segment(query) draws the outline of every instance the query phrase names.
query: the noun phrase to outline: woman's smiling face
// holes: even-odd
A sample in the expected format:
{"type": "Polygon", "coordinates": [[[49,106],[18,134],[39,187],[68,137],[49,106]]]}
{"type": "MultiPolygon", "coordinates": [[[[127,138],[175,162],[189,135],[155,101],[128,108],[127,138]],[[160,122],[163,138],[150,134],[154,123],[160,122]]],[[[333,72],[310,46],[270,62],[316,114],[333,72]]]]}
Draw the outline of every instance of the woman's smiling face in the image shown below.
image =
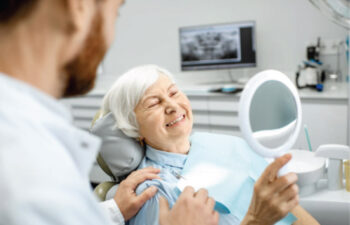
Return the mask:
{"type": "Polygon", "coordinates": [[[165,75],[160,75],[157,81],[151,86],[147,90],[134,110],[139,127],[139,132],[142,139],[144,139],[147,144],[154,148],[167,151],[169,144],[181,142],[188,139],[191,132],[193,123],[192,112],[189,100],[184,93],[180,91],[174,83],[165,75]]]}

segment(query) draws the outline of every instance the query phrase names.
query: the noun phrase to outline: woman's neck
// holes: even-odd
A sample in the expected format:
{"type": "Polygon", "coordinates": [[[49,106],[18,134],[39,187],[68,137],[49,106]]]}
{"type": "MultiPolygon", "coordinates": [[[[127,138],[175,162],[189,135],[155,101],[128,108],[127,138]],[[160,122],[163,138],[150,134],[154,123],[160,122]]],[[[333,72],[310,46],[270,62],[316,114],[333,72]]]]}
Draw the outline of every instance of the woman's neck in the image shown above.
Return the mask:
{"type": "Polygon", "coordinates": [[[166,143],[148,143],[146,142],[149,146],[155,148],[155,149],[167,152],[182,154],[188,154],[188,153],[190,149],[190,142],[187,138],[186,140],[177,141],[173,141],[166,143]]]}

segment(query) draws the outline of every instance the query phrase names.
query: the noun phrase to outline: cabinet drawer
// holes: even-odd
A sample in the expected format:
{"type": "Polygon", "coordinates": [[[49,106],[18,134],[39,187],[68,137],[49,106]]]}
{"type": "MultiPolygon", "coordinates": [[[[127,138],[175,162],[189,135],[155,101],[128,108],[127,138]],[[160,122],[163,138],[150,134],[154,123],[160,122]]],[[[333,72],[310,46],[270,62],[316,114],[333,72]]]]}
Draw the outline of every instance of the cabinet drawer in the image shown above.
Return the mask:
{"type": "Polygon", "coordinates": [[[195,124],[210,125],[209,120],[208,113],[206,112],[194,112],[193,115],[193,123],[195,124]]]}
{"type": "Polygon", "coordinates": [[[235,112],[210,112],[209,118],[210,122],[210,125],[217,126],[224,126],[235,127],[239,127],[239,123],[238,114],[235,112]]]}
{"type": "Polygon", "coordinates": [[[85,130],[90,130],[91,124],[91,120],[87,120],[75,119],[73,124],[78,127],[85,130]]]}
{"type": "Polygon", "coordinates": [[[88,97],[70,98],[65,99],[61,100],[66,104],[72,105],[70,106],[74,107],[81,107],[90,108],[88,107],[96,108],[100,108],[102,104],[102,98],[100,97],[90,96],[86,96],[88,97]]]}
{"type": "Polygon", "coordinates": [[[193,97],[189,98],[191,105],[193,111],[207,111],[208,109],[208,104],[207,97],[193,97]]]}
{"type": "Polygon", "coordinates": [[[74,108],[71,110],[74,118],[81,119],[87,119],[91,121],[94,117],[98,110],[99,109],[91,108],[74,108]]]}
{"type": "Polygon", "coordinates": [[[229,96],[225,96],[221,97],[210,97],[209,100],[208,105],[209,111],[213,111],[232,112],[238,112],[239,108],[239,100],[237,97],[229,96]]]}

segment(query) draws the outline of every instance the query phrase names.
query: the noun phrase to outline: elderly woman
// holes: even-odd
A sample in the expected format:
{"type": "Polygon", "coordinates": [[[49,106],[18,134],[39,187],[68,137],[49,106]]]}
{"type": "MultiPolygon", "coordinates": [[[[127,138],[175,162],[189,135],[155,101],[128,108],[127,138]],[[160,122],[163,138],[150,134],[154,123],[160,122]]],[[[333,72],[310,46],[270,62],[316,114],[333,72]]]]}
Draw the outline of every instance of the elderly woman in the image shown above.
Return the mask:
{"type": "MultiPolygon", "coordinates": [[[[158,224],[158,218],[159,204],[168,201],[171,207],[176,201],[178,194],[174,188],[185,164],[189,153],[193,147],[190,137],[192,131],[193,119],[191,105],[185,94],[178,89],[171,74],[167,71],[154,65],[148,65],[132,69],[119,78],[104,98],[103,109],[104,114],[112,112],[116,119],[117,126],[129,137],[138,139],[146,148],[146,155],[138,168],[144,168],[150,166],[161,169],[160,180],[146,181],[138,187],[137,193],[140,193],[152,184],[158,188],[158,193],[144,205],[137,215],[128,222],[132,225],[143,225],[158,224]]],[[[309,214],[298,205],[298,189],[295,183],[297,179],[296,175],[292,173],[280,178],[276,177],[277,170],[291,158],[289,154],[277,160],[278,167],[267,167],[262,176],[255,184],[254,191],[250,205],[243,219],[238,218],[232,214],[220,214],[220,224],[265,224],[273,224],[287,215],[291,211],[298,220],[292,220],[293,224],[319,224],[309,214]]],[[[219,148],[220,143],[216,143],[219,148]]],[[[209,197],[208,201],[213,201],[209,197]]]]}

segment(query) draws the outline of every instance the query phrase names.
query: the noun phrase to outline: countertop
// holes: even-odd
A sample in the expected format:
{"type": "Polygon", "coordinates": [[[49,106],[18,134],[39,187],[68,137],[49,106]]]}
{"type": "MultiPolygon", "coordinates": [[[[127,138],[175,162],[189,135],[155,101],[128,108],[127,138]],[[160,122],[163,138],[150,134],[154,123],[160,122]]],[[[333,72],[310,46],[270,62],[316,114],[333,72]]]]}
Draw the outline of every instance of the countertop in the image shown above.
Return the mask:
{"type": "Polygon", "coordinates": [[[324,89],[324,91],[320,92],[318,92],[315,90],[308,88],[303,89],[299,90],[299,94],[301,99],[305,98],[314,99],[344,99],[344,100],[348,99],[348,89],[349,91],[348,83],[337,83],[331,87],[329,85],[325,84],[324,89]]]}
{"type": "Polygon", "coordinates": [[[348,192],[344,189],[338,190],[327,190],[327,180],[320,180],[317,185],[317,191],[313,194],[304,197],[300,197],[300,205],[307,211],[322,225],[350,225],[350,192],[348,192]]]}
{"type": "MultiPolygon", "coordinates": [[[[326,84],[323,92],[319,92],[313,89],[307,88],[299,90],[299,95],[301,100],[306,99],[333,100],[331,99],[338,100],[348,100],[348,83],[337,83],[331,88],[326,84]]],[[[238,84],[231,84],[227,83],[227,84],[203,85],[196,85],[190,84],[192,85],[180,84],[179,86],[181,90],[189,96],[209,96],[207,97],[214,96],[235,96],[239,97],[240,93],[233,94],[227,93],[210,92],[209,90],[215,88],[225,85],[233,85],[237,87],[244,87],[244,85],[238,84]]],[[[87,95],[94,96],[102,96],[108,91],[100,89],[94,89],[87,95]]]]}
{"type": "MultiPolygon", "coordinates": [[[[337,83],[330,87],[326,84],[323,92],[319,92],[313,89],[307,88],[298,90],[300,98],[303,99],[325,99],[348,100],[348,83],[337,83]]],[[[188,95],[191,96],[226,96],[233,95],[240,96],[240,93],[232,94],[228,93],[224,93],[210,92],[209,90],[213,88],[220,87],[220,85],[202,85],[190,86],[184,85],[179,87],[188,95]]],[[[243,85],[229,84],[224,85],[235,85],[238,87],[244,87],[243,85]]]]}
{"type": "MultiPolygon", "coordinates": [[[[307,196],[301,197],[301,201],[305,201],[326,202],[341,202],[348,203],[350,208],[350,192],[346,191],[345,188],[338,190],[328,190],[327,185],[327,181],[326,179],[322,179],[318,181],[317,185],[316,192],[312,194],[307,196]]],[[[345,186],[345,181],[344,183],[344,188],[345,186]]]]}

